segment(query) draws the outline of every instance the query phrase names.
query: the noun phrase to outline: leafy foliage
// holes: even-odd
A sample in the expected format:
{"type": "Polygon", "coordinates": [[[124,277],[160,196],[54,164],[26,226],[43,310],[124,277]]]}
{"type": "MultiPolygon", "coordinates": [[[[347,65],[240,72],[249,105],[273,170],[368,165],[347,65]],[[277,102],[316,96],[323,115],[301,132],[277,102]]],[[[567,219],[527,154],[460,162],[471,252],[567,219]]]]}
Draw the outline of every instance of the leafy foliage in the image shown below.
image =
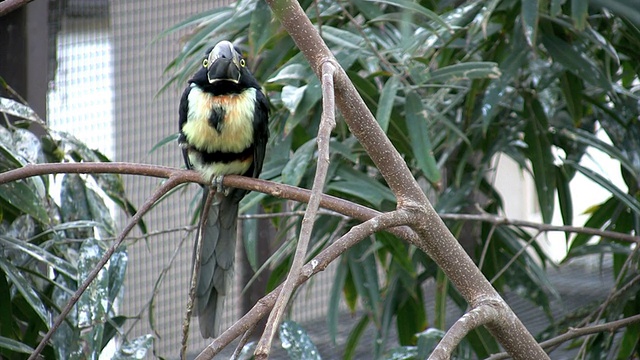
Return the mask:
{"type": "MultiPolygon", "coordinates": [[[[508,156],[533,176],[541,218],[550,223],[559,198],[559,210],[566,224],[573,223],[572,195],[569,184],[578,172],[608,190],[612,197],[602,204],[595,204],[585,226],[637,234],[640,221],[640,138],[638,82],[640,50],[639,10],[626,8],[623,1],[595,2],[591,8],[586,1],[531,1],[509,0],[459,1],[442,0],[314,1],[300,2],[397,149],[403,154],[415,176],[440,212],[465,213],[480,210],[496,215],[504,211],[502,197],[488,179],[496,156],[508,156]],[[627,190],[619,188],[605,176],[580,165],[588,150],[601,151],[620,163],[627,190]]],[[[183,83],[199,64],[203,50],[221,39],[233,39],[247,53],[254,73],[270,96],[272,139],[263,178],[310,188],[316,155],[312,150],[321,113],[321,93],[318,80],[292,42],[261,1],[241,0],[237,4],[194,16],[166,31],[199,26],[167,69],[174,75],[171,82],[183,83]]],[[[329,327],[335,335],[338,297],[341,293],[352,312],[359,305],[366,312],[344,347],[347,359],[367,324],[375,324],[377,330],[376,357],[383,353],[395,317],[399,344],[409,347],[419,345],[421,332],[431,327],[443,328],[447,296],[463,310],[467,305],[439,272],[432,259],[387,234],[380,234],[344,254],[333,286],[329,327]],[[438,284],[436,320],[427,319],[422,288],[431,279],[438,284]]],[[[500,291],[512,289],[551,316],[548,303],[555,292],[544,270],[549,258],[525,230],[451,220],[449,227],[478,262],[483,259],[482,270],[500,291]],[[530,241],[533,251],[524,251],[530,241]]],[[[343,123],[339,123],[333,134],[331,162],[326,192],[383,211],[393,209],[396,201],[368,157],[343,123]]],[[[638,255],[629,244],[613,240],[567,235],[570,259],[592,253],[613,254],[618,288],[638,273],[638,255]]],[[[613,346],[613,333],[589,340],[589,350],[622,355],[639,351],[632,340],[638,327],[627,328],[620,347],[613,346]]],[[[497,351],[497,344],[482,328],[469,335],[467,347],[481,357],[497,351]]],[[[616,319],[638,308],[638,298],[630,295],[618,299],[619,306],[605,311],[606,319],[616,319]]],[[[323,215],[315,236],[315,246],[322,246],[339,222],[323,215]]],[[[269,212],[283,210],[283,203],[252,193],[246,201],[251,205],[260,200],[269,212]]],[[[276,269],[286,268],[291,248],[278,252],[276,269]]],[[[274,271],[269,284],[279,283],[285,271],[274,271]]]]}
{"type": "MultiPolygon", "coordinates": [[[[95,267],[109,245],[108,239],[117,236],[111,213],[101,194],[105,194],[127,211],[136,211],[125,196],[121,179],[116,175],[104,174],[88,177],[71,174],[57,177],[35,177],[0,185],[0,330],[0,359],[23,359],[30,355],[61,310],[67,303],[79,285],[95,267]]],[[[123,247],[115,252],[108,265],[80,298],[75,308],[55,334],[43,353],[47,359],[77,359],[98,358],[110,341],[120,333],[125,318],[116,314],[114,303],[120,295],[127,264],[127,249],[123,247]]],[[[31,109],[12,100],[1,98],[0,112],[24,118],[10,122],[6,114],[0,130],[0,172],[16,169],[32,163],[82,161],[107,161],[103,154],[89,148],[68,134],[53,132],[37,122],[31,109]]],[[[150,347],[152,337],[144,336],[131,342],[127,341],[106,353],[118,359],[136,359],[150,347]]]]}

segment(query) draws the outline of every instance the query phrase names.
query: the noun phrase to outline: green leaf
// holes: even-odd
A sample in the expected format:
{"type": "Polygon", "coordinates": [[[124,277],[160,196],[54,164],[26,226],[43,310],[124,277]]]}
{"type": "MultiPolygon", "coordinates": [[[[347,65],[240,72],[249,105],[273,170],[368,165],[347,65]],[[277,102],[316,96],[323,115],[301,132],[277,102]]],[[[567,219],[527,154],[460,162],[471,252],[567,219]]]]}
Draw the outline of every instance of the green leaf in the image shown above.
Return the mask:
{"type": "MultiPolygon", "coordinates": [[[[464,63],[455,64],[439,68],[428,73],[428,82],[450,82],[459,80],[480,79],[496,79],[500,77],[501,73],[498,67],[498,64],[494,62],[462,62],[464,63]]],[[[428,65],[427,59],[418,58],[413,59],[419,61],[424,62],[428,65]]]]}
{"type": "MultiPolygon", "coordinates": [[[[573,221],[573,206],[571,190],[570,185],[570,180],[567,175],[565,167],[556,167],[556,179],[557,191],[559,203],[560,210],[564,225],[572,225],[573,221]]],[[[567,240],[569,239],[570,233],[566,233],[567,240]]]]}
{"type": "MultiPolygon", "coordinates": [[[[587,210],[587,213],[591,213],[591,217],[585,222],[584,227],[601,229],[611,218],[611,214],[613,214],[620,205],[619,199],[611,198],[601,204],[592,206],[590,210],[587,210]]],[[[585,244],[593,237],[593,235],[583,234],[577,234],[568,250],[569,254],[585,244]]]]}
{"type": "Polygon", "coordinates": [[[286,109],[292,114],[295,114],[299,104],[302,100],[308,85],[298,87],[286,85],[282,88],[281,95],[281,100],[286,109]]]}
{"type": "Polygon", "coordinates": [[[170,143],[172,143],[176,144],[178,139],[179,133],[175,133],[168,136],[161,140],[152,147],[148,152],[148,154],[152,154],[153,153],[164,146],[170,143]]]}
{"type": "Polygon", "coordinates": [[[436,279],[435,306],[435,311],[434,326],[438,329],[442,330],[446,329],[447,298],[449,283],[448,279],[442,270],[438,267],[436,279]]]}
{"type": "Polygon", "coordinates": [[[42,196],[36,193],[35,189],[27,184],[30,180],[28,179],[24,181],[16,181],[0,185],[0,199],[17,209],[21,213],[26,213],[38,221],[43,224],[49,224],[50,220],[46,210],[43,206],[42,201],[42,196]]]}
{"type": "Polygon", "coordinates": [[[50,315],[49,313],[36,292],[32,283],[24,276],[22,272],[11,263],[4,257],[0,257],[0,267],[7,276],[11,283],[31,307],[44,324],[48,326],[50,319],[50,315]]]}
{"type": "Polygon", "coordinates": [[[351,331],[345,343],[343,355],[343,360],[349,360],[354,359],[356,353],[356,349],[359,342],[368,326],[370,322],[370,317],[366,315],[361,317],[361,318],[351,331]]]}
{"type": "Polygon", "coordinates": [[[16,239],[6,236],[0,235],[0,243],[6,248],[12,248],[29,255],[38,260],[65,274],[70,277],[75,278],[76,274],[76,268],[63,258],[58,257],[51,253],[37,246],[22,240],[16,239]]]}
{"type": "Polygon", "coordinates": [[[312,158],[316,148],[316,139],[311,139],[297,149],[282,171],[282,182],[289,185],[298,186],[305,174],[309,166],[312,162],[312,158]]]}
{"type": "Polygon", "coordinates": [[[394,75],[388,79],[381,91],[380,96],[378,102],[378,107],[376,115],[376,119],[379,124],[386,134],[388,127],[391,114],[395,100],[396,94],[398,90],[400,79],[399,77],[394,75]]]}
{"type": "Polygon", "coordinates": [[[0,97],[0,112],[5,113],[9,115],[21,118],[31,121],[38,122],[42,123],[42,121],[35,112],[28,106],[22,104],[14,100],[2,97],[0,97]]]}
{"type": "Polygon", "coordinates": [[[280,325],[279,332],[279,336],[283,347],[287,352],[290,359],[309,360],[320,360],[321,358],[317,348],[313,343],[307,333],[300,325],[293,321],[287,320],[280,325]]]}
{"type": "Polygon", "coordinates": [[[363,172],[358,171],[348,166],[339,166],[335,173],[335,177],[327,186],[327,192],[329,190],[353,196],[364,202],[372,204],[375,208],[380,208],[385,200],[394,203],[396,200],[393,192],[379,182],[363,172]]]}
{"type": "Polygon", "coordinates": [[[561,7],[565,0],[551,0],[550,11],[550,15],[553,16],[557,16],[561,14],[562,9],[561,7]]]}
{"type": "Polygon", "coordinates": [[[436,162],[431,144],[427,121],[423,106],[419,96],[416,92],[412,91],[407,94],[405,107],[406,123],[413,152],[419,168],[424,174],[427,179],[432,183],[438,183],[441,179],[441,175],[436,162]]]}
{"type": "Polygon", "coordinates": [[[554,60],[561,64],[565,69],[572,72],[577,76],[585,80],[595,86],[607,91],[611,90],[612,84],[608,81],[606,76],[593,60],[588,57],[584,52],[578,51],[575,47],[561,39],[552,35],[545,33],[542,37],[542,41],[545,47],[554,60]]]}
{"type": "Polygon", "coordinates": [[[29,354],[33,353],[34,349],[27,345],[18,341],[5,337],[0,336],[0,348],[2,348],[21,353],[29,354]]]}
{"type": "Polygon", "coordinates": [[[425,305],[421,295],[422,294],[419,287],[413,293],[417,296],[406,296],[404,300],[400,303],[396,312],[396,324],[398,332],[398,339],[401,345],[415,345],[417,341],[415,334],[425,330],[428,326],[427,317],[425,310],[425,305]]]}
{"type": "Polygon", "coordinates": [[[540,103],[537,99],[529,98],[525,115],[528,119],[525,126],[525,141],[528,145],[527,156],[531,163],[539,205],[544,223],[550,223],[553,215],[556,183],[555,175],[556,173],[551,145],[548,132],[548,121],[540,103]]]}
{"type": "Polygon", "coordinates": [[[439,329],[429,328],[417,334],[418,340],[417,344],[418,352],[417,359],[424,359],[428,357],[433,351],[437,345],[445,335],[444,331],[439,329]]]}
{"type": "Polygon", "coordinates": [[[377,3],[384,3],[392,5],[409,10],[422,15],[433,22],[441,27],[445,28],[449,32],[453,32],[452,28],[439,16],[437,14],[413,1],[409,0],[368,0],[377,3]]]}
{"type": "Polygon", "coordinates": [[[571,16],[574,21],[575,25],[578,30],[582,30],[585,28],[588,14],[589,1],[579,0],[571,0],[571,16]]]}
{"type": "Polygon", "coordinates": [[[588,178],[608,191],[625,205],[638,215],[640,215],[640,203],[635,198],[624,192],[610,181],[603,176],[588,168],[586,168],[574,162],[566,160],[565,164],[569,165],[577,170],[588,178]]]}
{"type": "Polygon", "coordinates": [[[538,29],[538,22],[539,0],[521,0],[521,12],[523,31],[528,44],[532,47],[536,46],[536,41],[538,29]]]}

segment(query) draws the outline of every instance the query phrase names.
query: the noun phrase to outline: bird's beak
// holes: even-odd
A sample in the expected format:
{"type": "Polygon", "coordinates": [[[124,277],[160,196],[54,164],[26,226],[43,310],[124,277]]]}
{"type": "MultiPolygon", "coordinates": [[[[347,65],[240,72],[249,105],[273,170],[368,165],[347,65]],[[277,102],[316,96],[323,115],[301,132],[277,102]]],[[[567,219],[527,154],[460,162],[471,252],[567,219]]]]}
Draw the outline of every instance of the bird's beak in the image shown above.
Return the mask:
{"type": "Polygon", "coordinates": [[[213,48],[209,54],[208,58],[207,77],[210,84],[220,81],[229,81],[238,84],[241,78],[240,67],[240,61],[237,53],[232,43],[228,41],[221,41],[213,48]]]}

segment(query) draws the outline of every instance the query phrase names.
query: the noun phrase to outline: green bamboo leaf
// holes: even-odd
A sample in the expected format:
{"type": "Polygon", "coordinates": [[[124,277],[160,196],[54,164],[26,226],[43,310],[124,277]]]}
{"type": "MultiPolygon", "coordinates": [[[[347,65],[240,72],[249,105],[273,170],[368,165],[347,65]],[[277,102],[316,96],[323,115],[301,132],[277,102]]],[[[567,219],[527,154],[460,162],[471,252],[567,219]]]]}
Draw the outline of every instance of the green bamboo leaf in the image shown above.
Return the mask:
{"type": "Polygon", "coordinates": [[[376,115],[376,119],[383,130],[386,134],[388,128],[389,122],[399,85],[400,79],[398,76],[391,76],[387,81],[382,89],[378,102],[378,107],[376,115]]]}
{"type": "Polygon", "coordinates": [[[514,37],[514,43],[509,54],[506,58],[500,65],[500,69],[501,76],[497,79],[490,81],[482,101],[481,111],[482,121],[482,129],[484,134],[488,129],[490,124],[501,109],[500,103],[508,103],[513,95],[507,89],[515,80],[525,64],[527,60],[529,53],[528,49],[525,43],[524,36],[514,37]]]}
{"type": "Polygon", "coordinates": [[[607,91],[611,89],[612,85],[602,71],[592,59],[588,58],[584,52],[579,51],[570,44],[559,38],[546,33],[542,37],[542,41],[545,47],[554,60],[561,64],[564,68],[595,86],[607,91]]]}
{"type": "Polygon", "coordinates": [[[565,164],[569,165],[577,170],[588,178],[608,191],[636,214],[640,215],[640,203],[635,198],[624,192],[610,181],[603,176],[590,169],[584,167],[575,162],[566,160],[565,164]]]}
{"type": "Polygon", "coordinates": [[[620,163],[620,165],[632,173],[635,174],[637,170],[634,165],[630,160],[619,148],[607,143],[592,133],[578,128],[568,129],[570,128],[565,128],[558,131],[558,134],[569,139],[569,140],[578,142],[590,146],[603,152],[620,163]]]}
{"type": "Polygon", "coordinates": [[[446,307],[448,296],[447,297],[448,292],[449,282],[446,276],[442,270],[439,267],[437,271],[436,281],[435,304],[435,311],[434,326],[438,329],[442,330],[446,329],[446,307]]]}
{"type": "Polygon", "coordinates": [[[351,331],[346,341],[342,360],[350,360],[355,358],[356,349],[359,342],[368,326],[370,322],[370,317],[366,315],[361,317],[361,318],[351,331]]]}
{"type": "Polygon", "coordinates": [[[148,154],[152,154],[152,153],[166,145],[171,143],[176,144],[178,139],[179,133],[175,133],[168,136],[161,140],[152,147],[148,152],[148,154]]]}
{"type": "Polygon", "coordinates": [[[389,188],[384,186],[379,182],[363,172],[358,171],[348,166],[339,166],[336,171],[334,179],[327,185],[327,190],[350,195],[359,199],[363,202],[370,203],[376,208],[380,208],[383,202],[387,201],[395,203],[396,200],[394,195],[389,188]]]}
{"type": "Polygon", "coordinates": [[[428,358],[442,338],[444,337],[445,333],[443,330],[433,328],[429,328],[417,334],[418,340],[417,345],[418,349],[418,353],[417,358],[422,359],[428,358]]]}
{"type": "Polygon", "coordinates": [[[364,53],[368,52],[364,46],[365,40],[359,35],[353,32],[346,30],[340,29],[326,25],[322,25],[322,36],[324,40],[331,44],[358,52],[362,52],[364,53]]]}
{"type": "Polygon", "coordinates": [[[559,77],[559,83],[565,99],[566,100],[567,108],[572,117],[574,124],[579,124],[583,119],[583,96],[582,96],[584,88],[582,82],[583,81],[571,72],[563,72],[559,77]]]}
{"type": "Polygon", "coordinates": [[[28,106],[22,104],[14,100],[2,97],[0,97],[0,112],[13,116],[25,119],[31,121],[43,123],[36,113],[28,106]]]}
{"type": "Polygon", "coordinates": [[[282,182],[289,185],[298,186],[305,174],[309,166],[312,162],[312,158],[316,148],[316,139],[311,139],[297,149],[296,150],[289,161],[282,170],[282,182]]]}
{"type": "Polygon", "coordinates": [[[438,183],[441,179],[441,175],[436,162],[431,144],[427,121],[425,115],[423,106],[419,96],[416,92],[412,91],[407,94],[405,108],[406,123],[413,153],[419,168],[424,174],[427,179],[432,183],[438,183]]]}
{"type": "MultiPolygon", "coordinates": [[[[415,345],[417,341],[415,334],[425,330],[428,325],[424,301],[422,297],[422,292],[418,284],[416,284],[417,288],[413,292],[413,296],[405,296],[404,301],[400,303],[396,312],[396,324],[398,332],[398,339],[401,345],[415,345]]],[[[404,293],[407,295],[411,293],[404,293]]]]}
{"type": "Polygon", "coordinates": [[[49,224],[50,220],[47,212],[42,203],[42,196],[36,193],[32,186],[27,185],[27,182],[40,180],[32,180],[28,179],[24,181],[16,181],[0,185],[0,199],[10,205],[16,208],[20,213],[24,213],[29,215],[38,221],[43,224],[49,224]]]}
{"type": "Polygon", "coordinates": [[[271,21],[271,17],[272,17],[270,9],[267,3],[263,1],[258,1],[255,6],[255,10],[252,12],[248,30],[249,34],[249,44],[252,50],[250,53],[256,55],[261,53],[272,32],[268,31],[271,21]]]}
{"type": "Polygon", "coordinates": [[[37,246],[22,240],[16,239],[6,236],[0,235],[0,243],[2,243],[3,247],[16,249],[46,264],[70,277],[75,278],[76,274],[76,268],[74,266],[64,259],[56,256],[49,252],[37,246]]]}
{"type": "MultiPolygon", "coordinates": [[[[497,63],[493,62],[462,62],[464,63],[455,64],[444,67],[428,72],[428,82],[448,82],[460,80],[477,79],[496,79],[500,77],[501,73],[497,63]]],[[[421,62],[425,62],[429,60],[418,57],[414,58],[414,60],[421,62]]]]}
{"type": "Polygon", "coordinates": [[[308,85],[298,87],[286,85],[282,88],[281,95],[281,100],[286,109],[292,114],[295,114],[299,104],[302,100],[308,85]]]}
{"type": "Polygon", "coordinates": [[[556,184],[554,158],[548,132],[548,120],[541,105],[537,99],[529,98],[527,102],[526,116],[525,135],[524,141],[528,144],[527,156],[530,161],[534,178],[538,200],[543,220],[546,223],[550,223],[553,215],[556,184]]]}
{"type": "Polygon", "coordinates": [[[365,255],[372,242],[362,241],[353,246],[347,253],[348,264],[355,288],[365,307],[373,314],[378,314],[377,309],[380,303],[380,297],[379,284],[376,263],[373,254],[365,255]]]}
{"type": "Polygon", "coordinates": [[[538,29],[539,7],[539,0],[521,0],[521,16],[522,20],[523,32],[529,46],[533,47],[536,45],[536,41],[538,29]]]}
{"type": "Polygon", "coordinates": [[[50,321],[50,315],[43,303],[34,289],[33,284],[25,278],[21,271],[8,261],[8,259],[4,257],[0,257],[0,267],[15,288],[22,296],[46,326],[48,326],[50,321]]]}
{"type": "Polygon", "coordinates": [[[412,11],[422,15],[436,24],[445,29],[449,32],[453,33],[453,31],[449,24],[448,24],[438,15],[434,12],[424,7],[413,1],[409,0],[368,0],[377,3],[384,3],[392,5],[412,11]]]}
{"type": "Polygon", "coordinates": [[[27,345],[18,341],[11,339],[6,337],[0,336],[0,348],[7,349],[14,352],[29,354],[33,353],[34,349],[27,345]]]}
{"type": "Polygon", "coordinates": [[[341,296],[341,292],[344,287],[347,274],[347,267],[343,261],[341,260],[336,269],[334,280],[332,284],[327,312],[327,325],[332,342],[335,344],[338,327],[338,321],[340,310],[339,308],[341,296]]]}
{"type": "Polygon", "coordinates": [[[585,28],[588,14],[589,1],[579,0],[571,0],[571,16],[574,22],[577,29],[582,30],[585,28]]]}
{"type": "Polygon", "coordinates": [[[161,32],[152,40],[151,45],[160,39],[170,34],[188,27],[198,26],[204,23],[214,23],[228,18],[233,13],[233,8],[229,7],[213,7],[212,9],[198,13],[176,24],[161,32]]]}
{"type": "Polygon", "coordinates": [[[561,14],[562,10],[561,5],[566,1],[564,0],[551,0],[550,9],[550,15],[553,16],[557,16],[561,14]]]}
{"type": "MultiPolygon", "coordinates": [[[[563,221],[563,224],[568,225],[572,225],[573,217],[573,205],[571,192],[570,185],[570,180],[568,176],[564,167],[556,167],[556,181],[558,198],[559,202],[559,206],[563,221]]],[[[571,233],[565,233],[567,240],[569,239],[571,233]]]]}

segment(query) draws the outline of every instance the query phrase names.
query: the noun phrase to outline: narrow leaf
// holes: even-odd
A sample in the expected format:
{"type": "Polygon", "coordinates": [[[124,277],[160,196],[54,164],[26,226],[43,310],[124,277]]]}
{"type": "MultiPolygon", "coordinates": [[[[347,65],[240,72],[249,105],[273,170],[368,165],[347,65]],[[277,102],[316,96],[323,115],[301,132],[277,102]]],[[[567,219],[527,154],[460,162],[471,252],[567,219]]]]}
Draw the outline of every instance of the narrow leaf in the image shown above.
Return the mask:
{"type": "Polygon", "coordinates": [[[529,45],[529,46],[534,47],[536,44],[536,40],[538,28],[538,8],[539,4],[538,0],[521,0],[521,12],[523,31],[529,45]]]}
{"type": "Polygon", "coordinates": [[[388,127],[390,118],[399,84],[399,76],[391,76],[387,81],[381,91],[378,103],[378,107],[376,115],[376,119],[385,133],[387,132],[388,127]]]}
{"type": "Polygon", "coordinates": [[[441,178],[441,174],[439,170],[434,156],[429,134],[427,121],[421,100],[416,92],[412,91],[407,94],[405,108],[406,123],[414,156],[417,162],[419,168],[430,182],[435,183],[439,182],[441,178]]]}
{"type": "Polygon", "coordinates": [[[310,360],[320,360],[321,358],[317,348],[313,343],[305,330],[300,325],[295,322],[287,320],[280,325],[279,334],[282,346],[287,352],[291,359],[310,360]]]}

